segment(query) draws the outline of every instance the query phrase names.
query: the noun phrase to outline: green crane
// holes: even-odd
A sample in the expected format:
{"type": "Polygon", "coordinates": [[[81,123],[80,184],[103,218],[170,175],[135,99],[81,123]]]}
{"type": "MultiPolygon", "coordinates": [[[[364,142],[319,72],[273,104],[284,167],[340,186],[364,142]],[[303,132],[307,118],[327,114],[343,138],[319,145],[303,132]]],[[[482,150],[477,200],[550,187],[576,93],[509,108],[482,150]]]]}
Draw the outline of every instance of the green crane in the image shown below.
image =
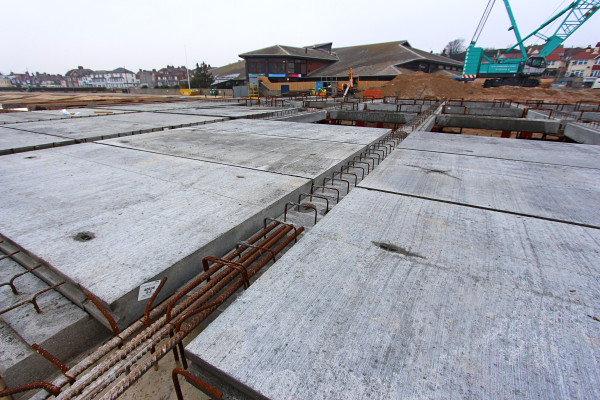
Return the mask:
{"type": "Polygon", "coordinates": [[[507,50],[504,55],[517,48],[521,54],[521,58],[505,58],[501,56],[497,60],[493,60],[484,54],[483,48],[475,46],[494,5],[495,0],[489,0],[486,8],[467,51],[463,71],[462,79],[488,78],[485,82],[484,87],[494,87],[508,85],[533,87],[539,85],[539,81],[536,77],[541,76],[546,68],[546,57],[556,49],[600,8],[600,0],[582,0],[574,1],[567,7],[557,13],[526,37],[522,38],[510,6],[509,0],[503,0],[511,23],[509,30],[514,31],[517,42],[514,46],[507,50]],[[543,40],[545,44],[537,56],[528,57],[524,43],[534,36],[543,40]],[[554,34],[550,36],[543,35],[540,31],[566,14],[566,16],[554,34]]]}

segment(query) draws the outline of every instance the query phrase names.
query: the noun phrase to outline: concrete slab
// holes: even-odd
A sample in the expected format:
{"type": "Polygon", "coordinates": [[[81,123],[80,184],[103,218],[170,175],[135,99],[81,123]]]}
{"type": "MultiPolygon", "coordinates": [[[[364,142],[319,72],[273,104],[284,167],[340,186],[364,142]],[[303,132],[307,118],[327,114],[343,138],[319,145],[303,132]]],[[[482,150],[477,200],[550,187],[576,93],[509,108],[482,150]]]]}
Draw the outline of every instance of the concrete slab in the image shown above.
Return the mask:
{"type": "Polygon", "coordinates": [[[24,131],[17,129],[11,129],[3,127],[0,127],[0,155],[10,154],[44,148],[72,144],[76,143],[76,140],[24,131]]]}
{"type": "Polygon", "coordinates": [[[359,186],[366,188],[484,208],[581,224],[587,226],[600,227],[600,214],[596,212],[600,207],[600,176],[596,169],[467,156],[460,155],[398,149],[385,159],[378,168],[362,181],[359,186]]]}
{"type": "Polygon", "coordinates": [[[535,132],[550,134],[558,134],[561,121],[556,120],[512,118],[464,115],[449,115],[438,115],[435,122],[442,127],[457,127],[477,129],[535,132]]]}
{"type": "Polygon", "coordinates": [[[114,114],[120,114],[133,112],[134,111],[116,110],[103,110],[91,108],[70,108],[65,111],[70,114],[64,114],[65,110],[48,110],[36,111],[43,114],[58,116],[62,117],[64,119],[87,117],[102,116],[114,114]]]}
{"type": "Polygon", "coordinates": [[[226,117],[231,119],[246,118],[273,117],[279,117],[287,115],[294,114],[297,110],[293,108],[265,107],[251,107],[241,106],[237,106],[204,108],[187,108],[158,111],[162,114],[166,114],[168,113],[175,114],[203,116],[226,117]]]}
{"type": "Polygon", "coordinates": [[[22,123],[18,125],[18,129],[36,133],[46,134],[84,141],[91,141],[120,136],[124,136],[152,131],[215,122],[223,119],[214,117],[193,116],[166,114],[159,114],[148,112],[141,112],[137,113],[127,113],[90,118],[64,119],[52,121],[22,123]]]}
{"type": "MultiPolygon", "coordinates": [[[[42,312],[38,314],[30,303],[2,314],[0,322],[0,374],[9,388],[39,380],[57,372],[57,368],[31,349],[32,344],[38,344],[61,360],[65,361],[81,353],[108,336],[109,331],[92,318],[88,314],[55,291],[51,290],[40,295],[37,302],[42,312]]],[[[15,279],[14,283],[18,291],[17,295],[13,294],[9,286],[0,286],[0,310],[4,310],[23,301],[31,299],[36,293],[48,288],[48,285],[32,274],[26,274],[15,279]]],[[[11,259],[0,260],[0,282],[8,282],[16,275],[26,270],[11,259]]]]}
{"type": "Polygon", "coordinates": [[[551,399],[600,397],[600,330],[596,319],[600,313],[600,291],[595,283],[600,273],[599,230],[357,188],[353,191],[197,337],[185,349],[193,370],[233,398],[290,399],[427,399],[538,398],[551,399]]]}
{"type": "Polygon", "coordinates": [[[565,127],[564,134],[567,137],[579,143],[583,143],[589,145],[600,145],[600,131],[597,127],[587,126],[581,124],[573,123],[567,123],[565,127]]]}
{"type": "MultiPolygon", "coordinates": [[[[234,243],[247,237],[262,225],[264,217],[278,215],[283,211],[284,203],[298,197],[298,192],[307,190],[310,180],[300,178],[97,144],[88,144],[36,151],[34,159],[21,155],[0,156],[0,207],[3,211],[0,232],[36,256],[56,272],[78,286],[81,291],[93,293],[111,308],[121,327],[127,326],[143,313],[145,301],[137,301],[140,284],[168,276],[168,281],[159,298],[163,298],[196,274],[202,258],[207,255],[222,255],[234,243]],[[94,239],[81,241],[81,235],[94,239]]],[[[71,298],[93,313],[96,308],[72,295],[71,298]]]]}
{"type": "Polygon", "coordinates": [[[291,124],[286,121],[275,121],[271,120],[267,121],[255,120],[233,120],[220,123],[217,125],[193,127],[196,130],[201,130],[236,133],[248,133],[260,135],[313,140],[367,145],[372,143],[387,134],[391,133],[391,129],[377,128],[371,128],[337,125],[328,125],[305,123],[299,123],[291,124]]]}
{"type": "Polygon", "coordinates": [[[404,149],[457,154],[469,156],[525,161],[539,163],[600,169],[600,147],[576,144],[500,138],[427,132],[413,132],[398,146],[404,149]]]}
{"type": "Polygon", "coordinates": [[[168,102],[136,104],[117,105],[98,107],[98,109],[119,110],[143,112],[149,112],[165,110],[178,109],[196,107],[212,107],[225,105],[229,105],[232,103],[201,101],[181,101],[179,102],[168,102]]]}
{"type": "Polygon", "coordinates": [[[331,110],[329,113],[330,119],[337,120],[353,121],[376,122],[400,124],[405,124],[414,118],[418,114],[414,113],[404,113],[380,111],[361,111],[339,110],[331,110]]]}
{"type": "Polygon", "coordinates": [[[12,124],[26,122],[39,121],[60,119],[65,118],[58,115],[47,114],[37,111],[32,112],[22,112],[4,113],[0,113],[0,125],[8,124],[12,124]]]}

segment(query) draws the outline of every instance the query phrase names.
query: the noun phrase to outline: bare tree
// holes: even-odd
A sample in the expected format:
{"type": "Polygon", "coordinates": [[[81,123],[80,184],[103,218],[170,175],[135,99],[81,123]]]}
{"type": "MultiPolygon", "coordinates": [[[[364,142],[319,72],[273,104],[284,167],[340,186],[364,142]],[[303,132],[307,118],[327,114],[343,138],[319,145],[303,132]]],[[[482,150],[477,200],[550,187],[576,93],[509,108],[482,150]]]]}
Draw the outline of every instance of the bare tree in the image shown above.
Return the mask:
{"type": "Polygon", "coordinates": [[[455,59],[460,53],[464,52],[465,48],[465,39],[457,39],[450,41],[444,48],[444,52],[446,56],[455,59]]]}

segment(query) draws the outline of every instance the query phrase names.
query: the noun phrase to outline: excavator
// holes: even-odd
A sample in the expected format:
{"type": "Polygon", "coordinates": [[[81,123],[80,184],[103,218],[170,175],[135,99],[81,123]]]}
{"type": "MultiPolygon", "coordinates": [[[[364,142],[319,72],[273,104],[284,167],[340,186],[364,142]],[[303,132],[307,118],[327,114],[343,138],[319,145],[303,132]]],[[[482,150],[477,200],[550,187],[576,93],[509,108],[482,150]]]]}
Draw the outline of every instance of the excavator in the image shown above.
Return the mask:
{"type": "Polygon", "coordinates": [[[582,0],[574,1],[568,6],[552,16],[544,23],[530,34],[523,38],[519,30],[510,5],[509,0],[503,0],[511,23],[509,30],[513,30],[517,41],[518,42],[503,54],[507,54],[518,47],[521,57],[517,58],[500,57],[496,60],[489,58],[482,47],[476,47],[476,43],[485,25],[496,0],[489,0],[485,10],[466,53],[462,76],[463,80],[472,80],[476,78],[487,78],[483,87],[515,86],[532,87],[538,86],[540,82],[537,78],[543,74],[547,65],[545,58],[555,50],[600,8],[600,0],[582,0]],[[524,43],[533,36],[542,39],[545,43],[539,53],[534,56],[528,56],[524,43]],[[548,37],[540,32],[566,14],[566,16],[553,35],[548,37]]]}

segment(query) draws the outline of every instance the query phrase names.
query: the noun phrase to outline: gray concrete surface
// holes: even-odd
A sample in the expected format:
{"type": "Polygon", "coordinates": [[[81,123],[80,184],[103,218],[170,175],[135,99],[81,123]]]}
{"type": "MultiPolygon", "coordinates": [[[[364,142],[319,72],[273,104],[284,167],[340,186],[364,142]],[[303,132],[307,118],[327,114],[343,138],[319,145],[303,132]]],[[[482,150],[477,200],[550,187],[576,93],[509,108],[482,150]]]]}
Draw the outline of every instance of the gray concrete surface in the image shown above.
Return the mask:
{"type": "Polygon", "coordinates": [[[477,129],[498,130],[533,132],[551,134],[559,133],[560,121],[555,120],[535,119],[522,119],[482,116],[457,115],[438,115],[435,122],[442,127],[457,127],[477,129]]]}
{"type": "Polygon", "coordinates": [[[404,124],[408,122],[418,114],[411,113],[388,112],[384,111],[362,111],[340,110],[330,110],[329,115],[330,119],[337,120],[353,121],[378,122],[400,124],[404,124]]]}
{"type": "Polygon", "coordinates": [[[391,132],[391,129],[383,128],[370,128],[350,126],[301,123],[291,124],[287,122],[268,120],[270,121],[250,120],[233,120],[211,125],[194,127],[193,129],[198,130],[214,132],[247,133],[261,135],[314,140],[356,144],[370,144],[385,135],[391,132]]]}
{"type": "Polygon", "coordinates": [[[327,119],[327,111],[323,110],[322,111],[312,112],[305,112],[297,113],[292,115],[280,117],[274,119],[280,121],[293,122],[312,123],[321,121],[327,119]]]}
{"type": "Polygon", "coordinates": [[[595,212],[600,208],[600,176],[596,169],[478,157],[432,152],[397,149],[387,159],[358,186],[366,188],[411,196],[461,204],[489,209],[570,222],[587,226],[600,227],[600,213],[595,212]]]}
{"type": "Polygon", "coordinates": [[[596,282],[600,273],[599,230],[589,228],[356,188],[187,347],[186,354],[193,361],[192,370],[226,392],[225,398],[312,399],[531,399],[600,398],[600,322],[600,294],[596,282]]]}
{"type": "Polygon", "coordinates": [[[231,103],[206,101],[202,101],[179,101],[166,103],[162,102],[156,103],[132,104],[118,105],[114,105],[98,107],[98,109],[131,111],[144,112],[150,112],[166,110],[179,109],[197,107],[215,107],[227,105],[231,105],[231,103]]]}
{"type": "MultiPolygon", "coordinates": [[[[40,295],[37,302],[42,312],[38,314],[30,303],[2,314],[0,318],[0,374],[9,388],[44,379],[59,370],[32,349],[31,345],[38,344],[64,362],[86,350],[108,336],[109,331],[92,318],[88,314],[55,291],[51,290],[40,295]]],[[[26,274],[14,280],[19,294],[14,295],[9,286],[0,286],[0,311],[24,301],[30,299],[40,291],[45,289],[49,286],[32,274],[26,274]]],[[[7,282],[16,275],[26,270],[11,259],[0,260],[0,283],[7,282]]]]}
{"type": "Polygon", "coordinates": [[[29,132],[17,129],[11,129],[4,127],[0,127],[0,155],[15,153],[50,147],[72,144],[76,143],[76,140],[57,137],[51,135],[47,135],[29,132]]]}
{"type": "Polygon", "coordinates": [[[504,108],[478,107],[456,106],[447,106],[444,110],[444,114],[474,115],[485,116],[509,117],[512,118],[522,118],[524,113],[523,109],[515,108],[504,108]]]}
{"type": "Polygon", "coordinates": [[[0,125],[7,124],[12,124],[25,122],[40,121],[62,119],[66,117],[64,116],[43,113],[38,111],[34,112],[20,112],[4,113],[0,113],[0,125]]]}
{"type": "MultiPolygon", "coordinates": [[[[36,256],[83,291],[93,293],[111,308],[121,327],[127,326],[142,314],[146,302],[137,300],[140,285],[168,275],[169,279],[158,300],[171,293],[198,272],[197,267],[205,255],[219,256],[231,248],[231,244],[246,238],[262,225],[264,217],[278,215],[283,211],[283,203],[297,198],[298,192],[308,190],[309,180],[295,177],[98,144],[87,144],[35,151],[35,159],[19,154],[0,157],[0,208],[4,211],[0,223],[0,232],[36,256]],[[77,234],[90,231],[95,237],[88,241],[77,241],[77,234]]],[[[97,314],[94,307],[82,301],[79,305],[97,314]]]]}
{"type": "Polygon", "coordinates": [[[242,133],[215,132],[210,130],[178,129],[167,131],[150,133],[133,137],[106,140],[100,143],[141,150],[240,167],[311,179],[319,179],[341,163],[357,155],[364,149],[365,145],[309,140],[242,133]]]}
{"type": "MultiPolygon", "coordinates": [[[[59,136],[65,138],[91,141],[120,136],[124,136],[152,131],[215,122],[223,119],[215,117],[162,114],[147,112],[127,113],[90,118],[63,119],[59,120],[21,123],[13,126],[21,130],[37,133],[59,136]]],[[[6,127],[13,127],[12,124],[6,127]]]]}
{"type": "Polygon", "coordinates": [[[292,108],[268,107],[260,107],[256,106],[250,107],[235,105],[225,107],[203,108],[186,108],[167,110],[158,112],[162,114],[170,114],[187,115],[202,116],[225,117],[232,119],[245,118],[272,117],[279,117],[296,113],[296,109],[292,108]]]}
{"type": "Polygon", "coordinates": [[[549,142],[528,140],[497,138],[428,132],[413,132],[398,146],[405,149],[457,154],[476,157],[484,157],[558,165],[600,169],[600,147],[578,144],[549,142]]]}
{"type": "Polygon", "coordinates": [[[564,135],[569,138],[579,143],[590,145],[600,145],[600,130],[596,127],[587,126],[579,124],[573,123],[567,123],[564,130],[564,135]]]}

